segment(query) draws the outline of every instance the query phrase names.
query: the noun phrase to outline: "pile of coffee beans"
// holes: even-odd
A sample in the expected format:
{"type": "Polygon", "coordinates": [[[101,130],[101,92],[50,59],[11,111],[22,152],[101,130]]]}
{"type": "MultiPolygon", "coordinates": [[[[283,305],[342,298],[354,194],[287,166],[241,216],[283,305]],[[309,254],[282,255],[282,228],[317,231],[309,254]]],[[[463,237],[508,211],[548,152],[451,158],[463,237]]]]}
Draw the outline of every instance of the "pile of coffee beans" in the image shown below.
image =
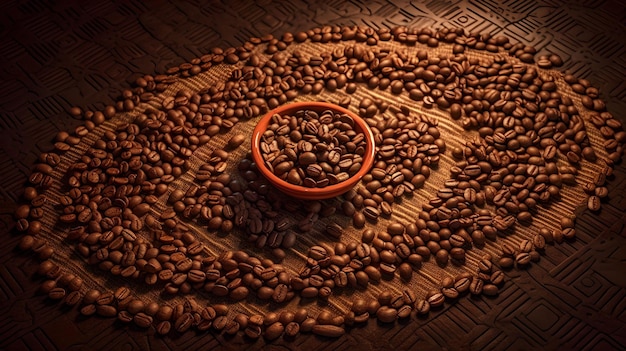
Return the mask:
{"type": "Polygon", "coordinates": [[[362,178],[362,186],[355,188],[343,196],[346,201],[342,203],[341,207],[344,214],[353,218],[353,225],[357,228],[362,228],[367,221],[376,222],[381,215],[388,218],[392,215],[394,204],[405,196],[410,195],[417,189],[423,186],[430,173],[430,167],[438,165],[439,153],[445,151],[446,147],[445,140],[441,139],[437,121],[424,115],[414,116],[406,106],[384,106],[382,102],[367,98],[362,100],[359,105],[360,111],[365,115],[372,114],[367,111],[388,110],[392,114],[383,118],[375,118],[371,117],[366,119],[374,135],[376,146],[375,162],[371,172],[362,178]]]}
{"type": "MultiPolygon", "coordinates": [[[[555,75],[542,70],[563,64],[557,55],[543,56],[534,64],[535,49],[499,36],[467,32],[462,29],[325,27],[283,36],[253,38],[238,48],[220,49],[169,70],[166,75],[139,77],[114,105],[97,112],[72,108],[69,113],[87,120],[72,133],[58,132],[54,152],[42,153],[24,192],[25,203],[15,210],[16,229],[24,233],[19,249],[35,252],[41,261],[37,274],[45,279],[40,289],[49,299],[80,308],[80,314],[110,317],[164,334],[191,330],[231,334],[242,332],[251,339],[292,337],[303,331],[334,338],[375,316],[382,324],[423,314],[467,295],[497,295],[508,269],[524,267],[540,259],[547,244],[575,238],[574,217],[564,217],[558,228],[539,228],[532,237],[499,244],[500,257],[485,255],[465,273],[446,277],[422,297],[407,287],[401,294],[384,290],[374,299],[355,298],[349,312],[337,316],[325,310],[312,317],[306,308],[248,316],[230,312],[227,304],[199,304],[191,293],[206,294],[234,301],[253,301],[252,297],[282,305],[291,300],[316,301],[397,278],[408,283],[424,262],[432,260],[441,267],[467,264],[467,251],[495,243],[499,237],[514,237],[517,225],[530,226],[538,209],[557,201],[563,188],[583,182],[589,210],[599,211],[614,164],[621,159],[626,132],[611,114],[588,81],[567,75],[562,78],[580,98],[580,105],[566,92],[555,75]],[[375,134],[376,162],[360,184],[338,199],[302,202],[279,193],[262,177],[249,155],[231,163],[233,153],[248,137],[237,133],[212,151],[200,167],[191,158],[240,122],[249,120],[300,95],[325,91],[345,93],[339,105],[351,106],[349,95],[359,90],[373,89],[414,100],[412,106],[400,106],[376,97],[360,99],[357,109],[375,134]],[[183,302],[173,304],[142,301],[128,286],[109,292],[89,288],[82,278],[62,268],[60,257],[46,233],[61,230],[85,262],[109,274],[124,277],[129,283],[153,286],[167,295],[186,295],[183,302]],[[333,247],[311,246],[299,271],[279,263],[295,245],[300,233],[310,231],[322,220],[338,214],[349,215],[355,228],[364,228],[359,241],[337,241],[333,247]],[[393,219],[393,207],[424,185],[446,151],[455,159],[449,178],[408,223],[393,219]],[[232,249],[213,256],[206,243],[195,234],[189,224],[205,226],[210,233],[243,232],[255,248],[270,248],[275,260],[232,249]],[[185,89],[165,94],[174,82],[203,73],[215,65],[226,65],[232,72],[228,79],[195,92],[185,89]],[[468,132],[461,147],[447,147],[435,117],[420,113],[434,108],[444,111],[468,132]],[[600,156],[589,138],[588,120],[604,139],[600,156]],[[103,133],[77,157],[73,150],[97,130],[103,133]],[[592,164],[601,169],[591,180],[581,180],[578,172],[592,164]],[[301,46],[336,42],[331,49],[308,54],[301,46]],[[389,221],[385,231],[365,227],[382,217],[389,221]],[[42,217],[57,212],[55,228],[44,228],[42,217]],[[451,45],[451,54],[433,55],[429,48],[451,45]],[[125,114],[139,106],[146,107],[135,118],[125,114]],[[194,182],[176,182],[190,172],[194,182]],[[476,49],[492,54],[477,58],[476,49]],[[388,41],[403,44],[396,48],[384,44],[388,41]]],[[[302,111],[292,116],[275,116],[261,147],[273,172],[291,183],[317,187],[337,183],[359,168],[363,139],[345,115],[302,111]]],[[[324,233],[339,240],[345,228],[336,221],[326,219],[324,233]]]]}
{"type": "Polygon", "coordinates": [[[348,179],[360,170],[366,148],[365,135],[355,129],[355,122],[350,115],[326,110],[319,113],[312,110],[299,110],[291,116],[274,114],[267,129],[262,136],[259,147],[266,167],[275,175],[282,180],[294,185],[312,188],[319,188],[337,184],[348,179]]]}

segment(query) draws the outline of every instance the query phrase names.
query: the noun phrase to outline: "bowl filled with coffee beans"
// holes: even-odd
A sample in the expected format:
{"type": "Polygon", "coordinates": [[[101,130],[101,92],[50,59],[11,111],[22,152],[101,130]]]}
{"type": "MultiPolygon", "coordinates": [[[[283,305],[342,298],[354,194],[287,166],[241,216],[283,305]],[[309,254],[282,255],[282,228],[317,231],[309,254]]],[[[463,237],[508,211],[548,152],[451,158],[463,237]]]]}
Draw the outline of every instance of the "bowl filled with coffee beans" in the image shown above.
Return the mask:
{"type": "Polygon", "coordinates": [[[366,122],[356,114],[342,107],[324,102],[299,102],[279,106],[263,116],[254,129],[252,136],[252,157],[258,169],[269,182],[282,192],[297,198],[313,200],[326,199],[341,195],[354,187],[373,165],[375,153],[374,136],[366,122]]]}

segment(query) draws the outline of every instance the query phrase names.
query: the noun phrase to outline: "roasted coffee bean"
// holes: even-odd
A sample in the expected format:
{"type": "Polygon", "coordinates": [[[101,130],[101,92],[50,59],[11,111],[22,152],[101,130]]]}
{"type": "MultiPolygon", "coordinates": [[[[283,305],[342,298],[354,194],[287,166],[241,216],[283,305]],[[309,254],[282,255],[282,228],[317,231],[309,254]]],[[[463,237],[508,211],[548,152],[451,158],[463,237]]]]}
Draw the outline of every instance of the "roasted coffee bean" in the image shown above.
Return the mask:
{"type": "Polygon", "coordinates": [[[366,206],[363,212],[363,214],[365,217],[367,219],[371,221],[376,221],[380,215],[380,211],[376,207],[372,206],[366,206]]]}
{"type": "Polygon", "coordinates": [[[309,249],[309,257],[310,257],[316,260],[320,260],[326,257],[327,255],[327,250],[320,246],[314,246],[309,249]]]}
{"type": "Polygon", "coordinates": [[[437,251],[435,256],[438,264],[443,266],[447,264],[449,259],[449,253],[445,249],[441,249],[437,251]]]}
{"type": "Polygon", "coordinates": [[[570,240],[574,238],[576,233],[575,229],[571,227],[563,229],[562,234],[566,239],[570,240]]]}
{"type": "Polygon", "coordinates": [[[470,284],[469,290],[471,294],[476,295],[478,295],[482,293],[484,284],[482,280],[477,278],[474,278],[470,284]]]}
{"type": "Polygon", "coordinates": [[[343,228],[337,223],[331,223],[326,226],[326,233],[330,235],[331,237],[336,238],[342,237],[341,236],[343,232],[343,228]]]}
{"type": "Polygon", "coordinates": [[[256,325],[250,325],[244,329],[244,332],[246,336],[250,338],[255,339],[259,338],[262,334],[262,330],[260,326],[256,325]]]}
{"type": "Polygon", "coordinates": [[[560,225],[561,229],[569,228],[573,228],[574,226],[574,219],[573,219],[569,217],[562,217],[560,221],[560,225]]]}
{"type": "Polygon", "coordinates": [[[183,314],[174,321],[174,328],[177,332],[182,333],[183,333],[189,329],[193,325],[194,321],[194,319],[191,313],[188,312],[183,314]]]}
{"type": "Polygon", "coordinates": [[[229,321],[227,317],[223,315],[222,315],[215,318],[212,323],[212,327],[216,330],[220,331],[224,329],[228,324],[229,321]]]}
{"type": "Polygon", "coordinates": [[[515,260],[517,264],[517,265],[522,266],[528,265],[530,262],[530,257],[529,253],[525,252],[523,252],[516,255],[515,260]]]}
{"type": "Polygon", "coordinates": [[[133,316],[133,321],[138,327],[143,328],[147,328],[152,325],[153,319],[153,317],[146,314],[142,312],[140,312],[133,316]]]}
{"type": "Polygon", "coordinates": [[[300,324],[299,324],[296,322],[291,322],[285,325],[285,327],[284,332],[285,336],[292,337],[296,336],[299,332],[300,330],[300,324]]]}
{"type": "Polygon", "coordinates": [[[158,323],[156,327],[156,330],[159,335],[168,335],[171,329],[171,323],[168,321],[162,321],[158,323]]]}
{"type": "Polygon", "coordinates": [[[285,329],[284,325],[280,322],[275,322],[266,328],[265,333],[264,335],[266,339],[270,340],[274,340],[282,335],[285,329]]]}
{"type": "Polygon", "coordinates": [[[337,337],[341,336],[345,334],[345,329],[341,327],[333,325],[327,324],[320,324],[312,326],[311,331],[315,334],[327,337],[337,337]]]}
{"type": "Polygon", "coordinates": [[[53,300],[59,300],[63,299],[66,295],[66,290],[60,287],[55,287],[48,292],[48,297],[53,300]]]}
{"type": "Polygon", "coordinates": [[[237,322],[233,320],[229,321],[228,321],[227,325],[223,328],[224,332],[229,335],[235,335],[241,328],[240,324],[237,322]]]}
{"type": "Polygon", "coordinates": [[[519,245],[519,251],[528,253],[528,252],[532,251],[533,247],[533,243],[529,240],[522,240],[519,245]]]}
{"type": "Polygon", "coordinates": [[[600,199],[598,196],[592,195],[593,196],[589,196],[587,202],[587,208],[592,211],[599,211],[601,206],[600,199]]]}
{"type": "Polygon", "coordinates": [[[91,316],[97,313],[97,309],[96,305],[92,304],[88,304],[84,306],[80,309],[80,311],[81,315],[86,316],[91,316]]]}
{"type": "Polygon", "coordinates": [[[355,212],[353,216],[353,224],[355,228],[363,228],[365,224],[366,220],[366,216],[361,212],[355,212]]]}
{"type": "Polygon", "coordinates": [[[430,305],[431,308],[435,308],[443,306],[445,300],[445,296],[440,292],[434,292],[427,300],[430,305]]]}
{"type": "Polygon", "coordinates": [[[493,272],[490,277],[490,282],[491,280],[492,284],[499,285],[504,281],[504,275],[502,271],[498,270],[497,270],[493,272]]]}
{"type": "Polygon", "coordinates": [[[272,298],[275,302],[280,303],[284,302],[287,299],[289,288],[286,284],[278,284],[274,290],[274,292],[272,296],[272,298]]]}
{"type": "Polygon", "coordinates": [[[459,293],[463,293],[469,289],[471,282],[471,278],[469,277],[459,277],[454,283],[454,287],[459,293]]]}
{"type": "Polygon", "coordinates": [[[382,323],[390,323],[395,321],[398,315],[398,311],[397,309],[385,306],[381,306],[376,313],[376,315],[377,319],[382,323]]]}
{"type": "Polygon", "coordinates": [[[230,149],[235,149],[243,144],[246,138],[245,135],[241,134],[238,134],[234,135],[228,140],[227,145],[230,149]]]}
{"type": "Polygon", "coordinates": [[[110,305],[95,305],[96,312],[99,316],[112,318],[116,316],[117,315],[117,311],[115,307],[110,305]]]}
{"type": "Polygon", "coordinates": [[[482,293],[488,296],[496,296],[498,293],[498,288],[496,285],[492,284],[486,284],[483,286],[482,293]]]}
{"type": "Polygon", "coordinates": [[[396,223],[391,223],[387,228],[387,232],[393,236],[396,235],[400,235],[404,234],[405,228],[401,223],[395,222],[396,223]]]}
{"type": "Polygon", "coordinates": [[[459,294],[459,292],[453,287],[446,287],[442,288],[442,293],[446,298],[450,299],[454,299],[458,298],[459,294]]]}
{"type": "Polygon", "coordinates": [[[415,309],[418,315],[425,315],[429,313],[430,309],[430,304],[425,300],[418,300],[415,304],[415,309]]]}
{"type": "Polygon", "coordinates": [[[413,269],[410,264],[404,262],[398,266],[398,271],[401,278],[405,281],[410,281],[412,276],[413,270],[413,269]]]}

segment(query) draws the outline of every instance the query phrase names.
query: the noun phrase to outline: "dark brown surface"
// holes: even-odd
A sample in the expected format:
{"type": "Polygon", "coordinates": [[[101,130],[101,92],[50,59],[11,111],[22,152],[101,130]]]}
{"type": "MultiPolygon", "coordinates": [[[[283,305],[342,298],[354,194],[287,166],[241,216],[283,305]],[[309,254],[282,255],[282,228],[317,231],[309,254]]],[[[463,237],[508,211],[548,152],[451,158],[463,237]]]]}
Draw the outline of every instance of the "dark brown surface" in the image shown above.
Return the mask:
{"type": "Polygon", "coordinates": [[[372,319],[365,328],[353,328],[347,335],[335,341],[303,334],[294,341],[277,340],[268,347],[262,340],[252,343],[239,337],[233,339],[209,333],[198,336],[188,333],[178,338],[165,338],[97,318],[82,320],[75,310],[69,311],[36,295],[38,280],[31,277],[37,265],[29,258],[13,249],[19,238],[11,229],[13,208],[38,153],[51,149],[51,141],[58,130],[69,130],[79,123],[64,112],[74,104],[95,110],[113,102],[139,73],[158,73],[207,52],[214,46],[237,46],[249,37],[307,29],[318,25],[333,24],[436,26],[442,24],[465,27],[469,31],[500,33],[535,46],[539,51],[558,53],[575,76],[589,79],[607,102],[608,110],[624,122],[626,107],[625,65],[626,41],[624,34],[625,7],[616,1],[564,5],[553,2],[514,1],[499,4],[495,1],[465,2],[335,1],[328,5],[323,2],[269,2],[225,1],[204,4],[160,1],[147,5],[139,1],[60,2],[28,1],[1,4],[0,143],[1,180],[0,211],[3,241],[0,263],[0,349],[16,350],[93,349],[140,349],[223,348],[330,349],[545,349],[617,350],[626,348],[626,167],[619,165],[609,186],[612,195],[598,216],[585,211],[578,217],[576,241],[549,247],[543,259],[527,271],[508,271],[509,279],[497,298],[462,299],[447,309],[392,327],[381,327],[372,319]]]}

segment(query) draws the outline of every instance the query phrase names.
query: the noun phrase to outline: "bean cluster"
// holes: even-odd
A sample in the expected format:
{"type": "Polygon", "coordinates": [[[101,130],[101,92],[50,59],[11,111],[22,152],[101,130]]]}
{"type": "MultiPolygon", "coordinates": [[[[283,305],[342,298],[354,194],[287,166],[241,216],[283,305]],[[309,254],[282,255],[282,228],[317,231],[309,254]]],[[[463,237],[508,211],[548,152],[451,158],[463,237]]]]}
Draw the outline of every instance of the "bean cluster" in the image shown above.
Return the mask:
{"type": "MultiPolygon", "coordinates": [[[[406,281],[432,256],[438,265],[465,264],[467,251],[513,233],[516,223],[528,224],[540,206],[549,206],[565,186],[576,185],[580,168],[592,163],[604,163],[605,168],[583,184],[589,209],[597,212],[608,193],[605,185],[615,163],[620,161],[626,136],[621,123],[610,114],[589,82],[566,74],[563,79],[580,98],[593,126],[600,131],[607,157],[600,159],[589,139],[587,127],[574,101],[563,93],[556,80],[533,65],[535,48],[509,42],[506,37],[466,32],[462,29],[381,29],[327,26],[276,38],[270,35],[251,39],[238,48],[220,49],[171,69],[164,75],[139,77],[115,104],[97,112],[72,108],[69,113],[87,120],[72,133],[59,132],[54,152],[42,153],[23,195],[26,202],[15,210],[16,229],[25,233],[18,247],[35,252],[42,261],[37,273],[45,278],[41,290],[50,298],[71,306],[80,305],[81,314],[113,317],[141,328],[154,327],[158,333],[212,330],[232,334],[242,331],[247,337],[273,339],[308,331],[333,338],[345,334],[345,327],[365,322],[372,316],[385,323],[423,313],[467,294],[496,295],[504,279],[503,270],[527,265],[540,259],[545,244],[575,237],[574,219],[565,217],[558,228],[543,228],[519,245],[502,244],[500,257],[483,256],[473,273],[449,276],[423,298],[406,288],[400,295],[384,290],[375,300],[355,299],[349,313],[336,316],[325,310],[313,318],[306,309],[261,315],[230,314],[226,305],[201,306],[191,297],[173,306],[137,299],[127,287],[105,292],[86,288],[82,278],[62,269],[44,234],[42,218],[58,206],[58,221],[80,257],[102,271],[159,288],[166,294],[204,293],[239,301],[251,296],[281,304],[294,298],[321,299],[397,276],[406,281]],[[297,233],[311,230],[318,220],[340,212],[351,217],[356,228],[392,215],[394,202],[422,187],[447,148],[435,120],[379,99],[362,99],[358,105],[360,115],[366,118],[376,137],[376,164],[358,187],[337,200],[298,202],[272,190],[248,157],[239,161],[237,172],[229,172],[229,152],[245,142],[245,135],[234,135],[223,149],[216,149],[198,170],[189,159],[214,137],[302,94],[318,94],[323,91],[354,93],[359,86],[410,97],[419,108],[444,110],[466,130],[475,132],[476,137],[449,151],[457,161],[443,187],[425,204],[410,223],[391,222],[383,232],[364,229],[360,242],[336,243],[333,249],[313,245],[303,266],[296,274],[277,263],[297,241],[297,233]],[[188,227],[189,220],[225,234],[238,227],[257,248],[270,247],[277,260],[261,259],[242,251],[227,251],[215,257],[188,227]],[[225,81],[195,92],[183,89],[170,96],[163,93],[174,83],[220,64],[232,65],[232,75],[225,81]],[[114,124],[65,170],[62,179],[55,178],[55,169],[74,147],[109,118],[114,124]],[[304,42],[344,44],[312,56],[289,46],[304,42]],[[160,102],[126,123],[120,115],[155,100],[160,102]],[[452,44],[452,56],[431,56],[428,48],[452,44]],[[174,181],[188,172],[195,174],[194,184],[180,189],[174,181]],[[395,51],[377,45],[392,40],[405,45],[395,51]],[[47,190],[59,186],[63,196],[51,202],[47,190]],[[492,53],[489,59],[477,59],[469,51],[482,50],[492,53]],[[161,198],[167,198],[167,209],[160,211],[155,208],[161,198]]],[[[300,146],[296,159],[272,145],[279,135],[319,134],[302,122],[293,127],[291,120],[312,117],[303,113],[284,124],[278,116],[263,146],[275,172],[295,184],[322,186],[358,163],[358,137],[348,133],[355,150],[327,140],[300,146]],[[293,161],[294,173],[281,165],[293,161]],[[307,169],[295,167],[302,160],[307,169]],[[280,128],[291,125],[286,134],[280,128]]],[[[563,64],[556,55],[538,57],[537,66],[544,69],[563,64]]],[[[337,239],[344,228],[331,222],[324,232],[337,239]]],[[[349,95],[340,101],[341,106],[352,104],[349,95]]],[[[339,116],[340,126],[350,122],[339,116]]]]}
{"type": "Polygon", "coordinates": [[[279,178],[291,184],[311,188],[324,187],[345,181],[360,170],[366,148],[366,143],[364,134],[355,130],[355,122],[349,115],[328,110],[318,113],[312,110],[302,110],[296,112],[293,116],[283,115],[274,115],[269,126],[263,134],[259,147],[267,168],[279,178]]]}

